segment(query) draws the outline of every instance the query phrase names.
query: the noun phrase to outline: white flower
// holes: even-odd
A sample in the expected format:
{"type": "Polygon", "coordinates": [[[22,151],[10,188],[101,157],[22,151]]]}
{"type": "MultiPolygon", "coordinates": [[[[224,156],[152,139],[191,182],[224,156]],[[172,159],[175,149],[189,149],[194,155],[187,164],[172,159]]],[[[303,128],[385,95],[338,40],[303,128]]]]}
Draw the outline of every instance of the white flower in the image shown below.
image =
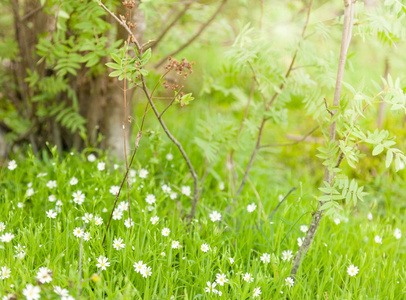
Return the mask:
{"type": "Polygon", "coordinates": [[[2,222],[0,222],[0,232],[4,231],[6,227],[6,225],[2,222]]]}
{"type": "Polygon", "coordinates": [[[117,209],[115,209],[113,213],[113,219],[116,220],[120,220],[122,218],[123,214],[121,210],[117,209]]]}
{"type": "Polygon", "coordinates": [[[168,228],[163,228],[161,232],[162,235],[164,236],[168,236],[170,233],[170,229],[168,228]]]}
{"type": "Polygon", "coordinates": [[[222,286],[229,280],[225,277],[227,276],[224,274],[217,273],[216,276],[217,280],[216,278],[216,281],[220,286],[222,286]]]}
{"type": "Polygon", "coordinates": [[[54,286],[54,292],[59,295],[65,297],[69,296],[69,293],[67,289],[62,289],[62,288],[58,286],[54,286]]]}
{"type": "Polygon", "coordinates": [[[302,238],[298,237],[297,240],[298,246],[301,247],[305,239],[304,237],[302,238]]]}
{"type": "Polygon", "coordinates": [[[400,229],[398,228],[396,228],[394,232],[394,236],[396,239],[400,239],[402,235],[402,233],[400,229]]]}
{"type": "Polygon", "coordinates": [[[222,216],[221,215],[221,214],[216,211],[213,211],[209,216],[212,222],[220,221],[222,216]]]}
{"type": "Polygon", "coordinates": [[[204,243],[204,244],[201,245],[201,251],[206,252],[210,251],[209,250],[209,246],[208,245],[204,243]]]}
{"type": "Polygon", "coordinates": [[[181,193],[187,196],[190,196],[191,194],[191,190],[190,186],[182,186],[181,189],[181,193]]]}
{"type": "Polygon", "coordinates": [[[214,288],[218,285],[217,284],[216,282],[211,283],[209,280],[207,283],[207,287],[205,288],[205,292],[208,293],[212,293],[210,292],[217,293],[219,293],[217,292],[219,291],[214,288]]]}
{"type": "Polygon", "coordinates": [[[0,275],[0,279],[4,279],[9,278],[11,273],[11,269],[9,269],[5,266],[3,266],[2,268],[1,266],[0,275]]]}
{"type": "Polygon", "coordinates": [[[128,228],[132,227],[134,224],[134,223],[129,217],[126,221],[125,219],[124,225],[128,228]]]}
{"type": "Polygon", "coordinates": [[[308,231],[308,226],[304,225],[301,225],[300,228],[301,231],[305,233],[308,231]]]}
{"type": "Polygon", "coordinates": [[[378,235],[376,235],[374,239],[375,241],[375,243],[380,244],[382,244],[382,238],[378,235]]]}
{"type": "Polygon", "coordinates": [[[234,259],[230,257],[229,260],[231,265],[232,264],[234,263],[234,259]]]}
{"type": "Polygon", "coordinates": [[[123,201],[119,203],[118,208],[119,210],[123,211],[127,211],[129,206],[129,203],[127,201],[123,201]]]}
{"type": "Polygon", "coordinates": [[[52,271],[45,267],[41,267],[40,269],[39,267],[39,273],[38,271],[37,276],[36,278],[43,284],[48,283],[52,281],[52,276],[51,278],[52,272],[52,271]]]}
{"type": "Polygon", "coordinates": [[[368,220],[371,221],[373,220],[373,215],[370,211],[367,216],[368,220]]]}
{"type": "Polygon", "coordinates": [[[155,216],[156,217],[151,217],[150,220],[153,225],[157,224],[159,220],[159,217],[155,216]]]}
{"type": "Polygon", "coordinates": [[[15,237],[14,234],[10,233],[7,233],[3,234],[1,237],[0,235],[0,239],[1,241],[6,243],[9,242],[15,237]]]}
{"type": "Polygon", "coordinates": [[[164,193],[171,193],[171,189],[168,185],[164,184],[163,186],[162,184],[162,189],[164,193]]]}
{"type": "Polygon", "coordinates": [[[151,205],[155,203],[156,201],[156,199],[154,195],[152,194],[148,194],[145,200],[146,200],[147,203],[151,205]]]}
{"type": "Polygon", "coordinates": [[[80,205],[84,202],[85,196],[82,192],[83,191],[78,190],[77,192],[74,192],[72,196],[74,197],[73,201],[79,205],[80,205]]]}
{"type": "Polygon", "coordinates": [[[125,248],[125,244],[123,244],[123,239],[119,238],[115,238],[113,242],[113,247],[117,250],[119,250],[125,248]]]}
{"type": "Polygon", "coordinates": [[[33,195],[34,193],[34,189],[33,188],[29,188],[26,193],[27,197],[29,197],[33,195]]]}
{"type": "Polygon", "coordinates": [[[170,153],[169,152],[166,156],[166,158],[169,162],[170,161],[173,159],[173,155],[170,153]]]}
{"type": "Polygon", "coordinates": [[[35,300],[40,299],[40,294],[41,290],[40,287],[36,286],[34,286],[31,284],[27,284],[26,288],[23,290],[23,294],[26,298],[28,300],[35,300]]]}
{"type": "Polygon", "coordinates": [[[24,259],[24,258],[26,254],[26,252],[24,251],[19,251],[21,252],[16,252],[16,255],[13,256],[20,259],[24,259]]]}
{"type": "Polygon", "coordinates": [[[49,201],[51,202],[55,202],[56,200],[56,196],[54,195],[50,195],[48,198],[49,201]]]}
{"type": "Polygon", "coordinates": [[[285,279],[286,285],[289,285],[287,286],[292,287],[294,284],[294,279],[290,277],[288,277],[285,279]]]}
{"type": "Polygon", "coordinates": [[[261,289],[262,288],[258,287],[254,289],[253,293],[253,297],[259,297],[261,294],[261,289]]]}
{"type": "Polygon", "coordinates": [[[51,181],[53,180],[49,181],[48,181],[46,185],[48,188],[52,189],[56,187],[57,185],[56,181],[51,181]]]}
{"type": "Polygon", "coordinates": [[[97,260],[98,264],[95,265],[102,270],[106,270],[107,269],[105,268],[110,266],[110,262],[108,262],[108,258],[107,258],[103,256],[99,256],[99,258],[97,260]]]}
{"type": "Polygon", "coordinates": [[[135,178],[136,176],[136,171],[134,169],[130,169],[129,172],[130,179],[131,178],[135,178]]]}
{"type": "Polygon", "coordinates": [[[47,173],[40,173],[36,176],[37,178],[47,176],[47,173]]]}
{"type": "Polygon", "coordinates": [[[56,202],[56,206],[62,206],[62,204],[63,204],[61,200],[59,200],[56,202]]]}
{"type": "Polygon", "coordinates": [[[170,194],[170,198],[173,200],[177,198],[177,193],[173,192],[171,193],[170,194]]]}
{"type": "Polygon", "coordinates": [[[245,273],[243,276],[243,280],[247,282],[252,282],[254,279],[250,273],[245,273]]]}
{"type": "Polygon", "coordinates": [[[87,158],[89,162],[94,162],[96,160],[96,156],[94,154],[90,154],[90,156],[89,154],[87,158]]]}
{"type": "Polygon", "coordinates": [[[48,211],[47,210],[46,214],[48,218],[50,218],[55,219],[57,215],[57,213],[53,210],[52,209],[48,211]]]}
{"type": "Polygon", "coordinates": [[[148,211],[152,211],[156,208],[154,206],[150,205],[148,205],[147,208],[148,211]]]}
{"type": "Polygon", "coordinates": [[[166,257],[166,253],[165,252],[161,252],[161,254],[160,255],[164,257],[165,255],[166,257]]]}
{"type": "Polygon", "coordinates": [[[146,268],[146,264],[143,264],[143,261],[139,261],[138,264],[136,261],[133,266],[136,272],[139,273],[140,273],[143,268],[146,268]]]}
{"type": "Polygon", "coordinates": [[[93,214],[88,213],[84,213],[86,214],[82,217],[82,221],[83,219],[85,223],[89,223],[92,219],[93,218],[93,214]]]}
{"type": "Polygon", "coordinates": [[[92,238],[90,232],[85,232],[83,235],[83,239],[86,241],[88,241],[92,238]]]}
{"type": "Polygon", "coordinates": [[[180,249],[181,247],[179,242],[177,241],[173,241],[171,247],[174,249],[180,249]]]}
{"type": "Polygon", "coordinates": [[[118,186],[111,186],[109,190],[109,192],[115,196],[117,195],[120,189],[120,187],[118,186]]]}
{"type": "Polygon", "coordinates": [[[9,170],[13,170],[17,168],[17,164],[15,160],[11,160],[8,164],[8,168],[9,170]]]}
{"type": "Polygon", "coordinates": [[[116,170],[120,167],[119,166],[118,164],[114,164],[113,166],[114,170],[116,170]]]}
{"type": "Polygon", "coordinates": [[[23,208],[24,207],[24,203],[20,202],[19,201],[17,205],[19,209],[20,208],[23,208]]]}
{"type": "Polygon", "coordinates": [[[339,218],[335,218],[334,221],[335,224],[338,225],[340,224],[341,220],[339,218]]]}
{"type": "Polygon", "coordinates": [[[219,184],[219,188],[220,190],[224,190],[225,186],[224,182],[220,182],[219,184]]]}
{"type": "Polygon", "coordinates": [[[105,163],[103,162],[99,162],[97,166],[98,170],[102,171],[105,170],[105,163]]]}
{"type": "Polygon", "coordinates": [[[291,261],[289,260],[293,257],[292,252],[291,250],[285,250],[287,251],[283,251],[282,254],[282,260],[287,261],[285,260],[289,261],[291,261]]]}
{"type": "Polygon", "coordinates": [[[145,278],[146,278],[152,274],[151,267],[148,267],[146,266],[142,268],[140,272],[141,275],[145,278]]]}
{"type": "Polygon", "coordinates": [[[357,275],[358,271],[359,273],[359,268],[353,265],[350,265],[347,270],[347,272],[350,276],[354,276],[357,275]]]}
{"type": "Polygon", "coordinates": [[[142,178],[146,178],[149,172],[145,169],[141,169],[139,172],[139,177],[142,178]]]}
{"type": "Polygon", "coordinates": [[[94,220],[95,225],[101,225],[103,223],[103,219],[100,217],[95,217],[94,220]]]}
{"type": "Polygon", "coordinates": [[[77,237],[82,237],[83,235],[83,231],[80,227],[76,227],[73,232],[74,236],[77,237]]]}
{"type": "Polygon", "coordinates": [[[255,203],[252,203],[247,206],[247,210],[249,213],[253,213],[251,212],[255,211],[256,207],[257,207],[255,203]]]}
{"type": "Polygon", "coordinates": [[[278,194],[278,199],[280,203],[283,199],[284,197],[284,196],[280,194],[279,196],[278,194]]]}
{"type": "Polygon", "coordinates": [[[76,185],[78,183],[78,179],[76,177],[72,177],[70,181],[70,185],[76,185]]]}
{"type": "Polygon", "coordinates": [[[266,264],[269,263],[270,263],[270,254],[266,253],[264,253],[260,258],[261,261],[266,264]]]}

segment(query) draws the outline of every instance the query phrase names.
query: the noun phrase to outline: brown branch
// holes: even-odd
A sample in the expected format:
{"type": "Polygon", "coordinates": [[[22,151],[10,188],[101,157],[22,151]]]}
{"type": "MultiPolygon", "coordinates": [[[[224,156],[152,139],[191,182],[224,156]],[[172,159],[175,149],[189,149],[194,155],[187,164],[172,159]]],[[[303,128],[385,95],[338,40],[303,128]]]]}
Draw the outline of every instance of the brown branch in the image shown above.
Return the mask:
{"type": "Polygon", "coordinates": [[[194,35],[185,43],[179,48],[170,54],[166,56],[154,66],[154,68],[158,68],[166,61],[168,57],[172,57],[174,56],[183,50],[187,47],[195,40],[200,36],[207,27],[215,18],[219,13],[220,12],[227,1],[228,0],[222,0],[222,1],[218,8],[212,16],[203,24],[195,35],[194,35]]]}
{"type": "Polygon", "coordinates": [[[263,148],[272,147],[276,147],[291,146],[296,145],[304,141],[310,136],[318,129],[319,129],[319,126],[317,126],[300,139],[294,142],[288,143],[273,143],[260,146],[261,150],[263,148]]]}
{"type": "MultiPolygon", "coordinates": [[[[236,199],[240,194],[246,183],[248,175],[258,152],[260,149],[260,145],[264,127],[267,120],[265,116],[264,116],[261,122],[257,138],[256,145],[252,153],[248,164],[244,173],[243,178],[235,196],[233,201],[236,201],[236,199]]],[[[301,38],[298,43],[297,48],[294,54],[291,62],[287,71],[285,75],[285,79],[289,77],[296,59],[301,43],[303,39],[309,22],[311,10],[312,10],[313,0],[310,0],[310,2],[304,27],[302,33],[301,38]]],[[[271,106],[279,95],[276,91],[273,96],[270,100],[265,106],[265,111],[268,111],[271,106]]],[[[278,89],[283,90],[285,86],[285,84],[283,81],[278,89]]]]}
{"type": "Polygon", "coordinates": [[[125,21],[121,20],[111,11],[100,1],[102,0],[98,0],[98,4],[116,20],[128,33],[132,42],[135,44],[139,54],[141,55],[142,53],[142,48],[138,41],[131,30],[128,26],[125,21]]]}
{"type": "MultiPolygon", "coordinates": [[[[351,40],[353,23],[354,6],[355,0],[344,0],[345,9],[344,12],[344,20],[341,45],[339,61],[334,96],[333,106],[339,108],[342,83],[348,48],[351,40]]],[[[291,277],[295,277],[300,265],[302,259],[306,254],[310,247],[320,223],[323,212],[320,208],[325,202],[319,202],[319,209],[313,216],[311,224],[304,241],[302,245],[299,249],[293,261],[293,265],[291,271],[291,277]]],[[[329,138],[333,142],[336,138],[336,120],[330,126],[330,134],[329,138]]],[[[325,168],[324,180],[330,184],[332,183],[334,174],[330,173],[328,167],[325,168]]],[[[344,155],[340,155],[337,161],[336,167],[339,167],[344,155]]],[[[334,115],[337,111],[333,111],[334,115]]]]}
{"type": "Polygon", "coordinates": [[[324,98],[324,103],[327,111],[330,115],[332,118],[334,115],[334,113],[328,108],[328,104],[326,98],[324,98]]]}
{"type": "Polygon", "coordinates": [[[141,74],[141,79],[143,87],[144,94],[145,94],[148,100],[149,104],[154,112],[161,126],[170,140],[177,146],[188,167],[194,182],[193,197],[192,208],[189,216],[190,220],[195,214],[197,203],[199,199],[198,194],[198,178],[193,166],[188,156],[180,142],[175,138],[169,130],[164,121],[161,114],[158,111],[152,99],[152,95],[149,92],[145,81],[145,77],[141,74]]]}
{"type": "Polygon", "coordinates": [[[192,2],[185,5],[182,11],[181,10],[178,14],[172,21],[161,33],[157,39],[144,50],[146,50],[149,48],[155,48],[163,39],[169,31],[180,19],[187,11],[191,5],[192,3],[192,2]]]}
{"type": "Polygon", "coordinates": [[[172,99],[170,102],[159,115],[159,117],[160,119],[167,110],[167,108],[168,110],[170,106],[171,107],[173,103],[176,99],[178,95],[181,91],[183,88],[184,87],[180,88],[176,94],[172,99]]]}

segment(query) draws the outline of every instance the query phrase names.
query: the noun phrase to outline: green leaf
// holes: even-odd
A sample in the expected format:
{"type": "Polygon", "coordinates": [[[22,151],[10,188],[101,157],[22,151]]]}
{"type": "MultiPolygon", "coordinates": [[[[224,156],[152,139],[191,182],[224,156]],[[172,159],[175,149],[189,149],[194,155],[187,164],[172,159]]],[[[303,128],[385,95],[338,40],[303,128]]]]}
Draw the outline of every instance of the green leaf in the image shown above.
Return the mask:
{"type": "Polygon", "coordinates": [[[384,146],[382,144],[378,144],[374,149],[372,153],[373,156],[379,155],[384,149],[384,146]]]}
{"type": "Polygon", "coordinates": [[[393,151],[390,149],[387,151],[385,164],[386,168],[389,168],[390,164],[391,165],[393,158],[393,151]]]}

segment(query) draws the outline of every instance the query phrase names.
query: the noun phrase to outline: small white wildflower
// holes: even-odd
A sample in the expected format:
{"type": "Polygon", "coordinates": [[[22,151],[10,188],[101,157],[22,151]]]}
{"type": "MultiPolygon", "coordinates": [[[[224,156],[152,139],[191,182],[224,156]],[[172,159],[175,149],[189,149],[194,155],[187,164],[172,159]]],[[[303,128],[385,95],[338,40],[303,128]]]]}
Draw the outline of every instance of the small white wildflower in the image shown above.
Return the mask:
{"type": "Polygon", "coordinates": [[[252,203],[247,206],[247,210],[249,213],[253,213],[251,212],[255,211],[256,207],[257,207],[255,203],[252,203]]]}
{"type": "Polygon", "coordinates": [[[147,177],[149,172],[145,169],[141,169],[139,172],[139,177],[141,178],[145,178],[147,177]]]}
{"type": "Polygon", "coordinates": [[[144,267],[140,272],[140,273],[144,278],[148,278],[147,277],[152,275],[151,267],[144,267]]]}
{"type": "Polygon", "coordinates": [[[142,269],[146,267],[146,264],[143,264],[143,261],[139,261],[138,264],[136,261],[133,266],[136,272],[139,273],[140,273],[142,269]]]}
{"type": "Polygon", "coordinates": [[[301,247],[303,243],[305,238],[304,237],[302,238],[298,237],[297,240],[298,246],[301,247]]]}
{"type": "Polygon", "coordinates": [[[24,203],[22,202],[18,202],[17,207],[19,208],[23,208],[24,207],[24,203]]]}
{"type": "Polygon", "coordinates": [[[292,287],[294,284],[294,279],[290,277],[287,277],[285,280],[287,286],[292,287]]]}
{"type": "Polygon", "coordinates": [[[165,252],[161,252],[161,254],[160,255],[164,257],[166,256],[166,253],[165,252]]]}
{"type": "Polygon", "coordinates": [[[213,211],[209,216],[212,222],[220,221],[222,216],[221,215],[221,214],[216,211],[213,211]]]}
{"type": "Polygon", "coordinates": [[[0,232],[4,231],[6,227],[6,225],[2,222],[0,222],[0,232]]]}
{"type": "Polygon", "coordinates": [[[40,294],[41,290],[40,287],[36,286],[34,286],[31,284],[27,284],[25,289],[23,290],[23,294],[26,298],[28,300],[35,300],[40,299],[40,294]]]}
{"type": "Polygon", "coordinates": [[[107,269],[105,268],[110,266],[110,262],[108,262],[108,258],[107,258],[103,256],[99,256],[99,258],[97,260],[98,264],[95,265],[102,270],[106,270],[107,269]]]}
{"type": "Polygon", "coordinates": [[[72,196],[74,197],[73,201],[77,204],[80,205],[84,202],[85,196],[82,192],[83,191],[78,190],[77,192],[74,192],[72,196]]]}
{"type": "Polygon", "coordinates": [[[56,196],[54,195],[50,195],[48,198],[49,201],[51,202],[55,202],[56,200],[56,196]]]}
{"type": "Polygon", "coordinates": [[[168,236],[170,233],[170,229],[168,228],[163,228],[161,232],[162,235],[164,236],[168,236]]]}
{"type": "Polygon", "coordinates": [[[64,297],[70,296],[69,295],[69,293],[67,289],[62,289],[62,288],[58,286],[54,286],[54,292],[58,295],[64,297]]]}
{"type": "Polygon", "coordinates": [[[222,192],[224,190],[225,186],[224,182],[220,182],[219,184],[219,188],[222,192]]]}
{"type": "Polygon", "coordinates": [[[373,215],[370,211],[367,216],[368,220],[371,221],[373,220],[373,215]]]}
{"type": "Polygon", "coordinates": [[[182,186],[181,189],[182,194],[187,195],[185,196],[190,196],[191,194],[191,190],[190,186],[182,186]]]}
{"type": "Polygon", "coordinates": [[[62,206],[63,204],[61,200],[59,200],[56,202],[56,206],[62,206]]]}
{"type": "Polygon", "coordinates": [[[50,218],[55,219],[57,215],[57,213],[53,210],[52,209],[48,211],[47,210],[46,214],[48,218],[50,218]]]}
{"type": "Polygon", "coordinates": [[[129,218],[125,220],[124,225],[128,228],[132,227],[134,224],[134,222],[129,218]]]}
{"type": "Polygon", "coordinates": [[[145,199],[147,203],[151,205],[155,203],[156,201],[156,199],[154,195],[153,194],[149,194],[145,197],[147,198],[145,199]]]}
{"type": "Polygon", "coordinates": [[[86,241],[88,241],[92,238],[90,232],[85,232],[83,235],[83,239],[86,241]]]}
{"type": "Polygon", "coordinates": [[[121,210],[117,209],[115,209],[113,213],[113,217],[111,217],[115,220],[120,220],[122,217],[123,216],[123,212],[121,210]]]}
{"type": "Polygon", "coordinates": [[[159,220],[159,217],[157,216],[153,217],[151,217],[150,220],[153,225],[157,224],[159,220]]]}
{"type": "Polygon", "coordinates": [[[76,177],[72,177],[70,180],[70,185],[72,185],[72,186],[77,184],[78,183],[78,179],[76,177]]]}
{"type": "Polygon", "coordinates": [[[350,265],[347,270],[347,272],[351,277],[357,275],[358,271],[359,273],[359,268],[353,265],[350,265]]]}
{"type": "Polygon", "coordinates": [[[0,240],[3,242],[7,243],[9,242],[15,237],[14,234],[10,233],[7,233],[3,234],[1,237],[0,235],[0,240]]]}
{"type": "Polygon", "coordinates": [[[400,229],[398,228],[396,228],[394,232],[394,236],[396,239],[400,239],[402,235],[402,233],[400,229]]]}
{"type": "Polygon", "coordinates": [[[97,165],[98,170],[102,171],[105,170],[105,163],[103,162],[99,162],[97,165]]]}
{"type": "Polygon", "coordinates": [[[230,264],[233,264],[234,263],[234,259],[230,257],[229,260],[230,264]]]}
{"type": "Polygon", "coordinates": [[[206,284],[207,284],[207,287],[205,287],[205,292],[208,293],[215,293],[219,292],[214,288],[218,285],[217,284],[216,282],[211,283],[209,280],[206,284]]]}
{"type": "Polygon", "coordinates": [[[56,187],[57,185],[56,181],[51,181],[53,180],[49,181],[48,181],[46,185],[48,188],[52,189],[56,187]]]}
{"type": "Polygon", "coordinates": [[[41,267],[40,269],[39,267],[39,273],[38,271],[37,276],[36,278],[43,284],[48,283],[52,281],[52,276],[51,278],[52,272],[52,271],[45,267],[41,267]]]}
{"type": "Polygon", "coordinates": [[[304,225],[301,225],[300,228],[301,231],[305,233],[308,231],[308,226],[304,225]]]}
{"type": "Polygon", "coordinates": [[[261,289],[262,288],[258,287],[254,289],[253,293],[253,297],[259,297],[261,294],[261,289]]]}
{"type": "Polygon", "coordinates": [[[100,217],[95,217],[94,220],[94,224],[98,226],[102,224],[103,224],[103,219],[100,217]]]}
{"type": "Polygon", "coordinates": [[[73,232],[74,236],[77,237],[82,237],[83,235],[83,231],[80,227],[76,227],[73,232]]]}
{"type": "Polygon", "coordinates": [[[204,244],[201,245],[201,251],[206,252],[210,251],[209,250],[209,246],[208,245],[204,243],[204,244]]]}
{"type": "Polygon", "coordinates": [[[111,186],[109,190],[110,193],[115,196],[116,195],[118,194],[120,187],[118,186],[111,186]]]}
{"type": "Polygon", "coordinates": [[[245,273],[243,276],[243,280],[247,282],[253,282],[254,279],[250,273],[245,273]]]}
{"type": "Polygon", "coordinates": [[[123,239],[119,238],[115,238],[113,242],[113,247],[117,250],[119,250],[125,248],[125,244],[123,244],[123,239]]]}
{"type": "Polygon", "coordinates": [[[382,238],[378,235],[376,235],[374,239],[375,243],[380,244],[382,244],[382,238]]]}
{"type": "Polygon", "coordinates": [[[217,273],[216,276],[217,280],[216,278],[216,282],[221,286],[223,286],[225,282],[226,284],[228,280],[229,279],[227,279],[225,274],[223,274],[217,273]]]}
{"type": "Polygon", "coordinates": [[[293,257],[292,252],[291,250],[285,250],[287,251],[283,251],[282,254],[282,260],[287,261],[285,260],[290,261],[292,257],[293,257]]]}
{"type": "Polygon", "coordinates": [[[86,223],[92,222],[91,221],[93,218],[93,214],[88,213],[84,213],[86,214],[82,217],[82,220],[86,223]]]}
{"type": "Polygon", "coordinates": [[[170,153],[169,152],[166,156],[166,159],[169,161],[173,160],[173,155],[170,153]]]}
{"type": "Polygon", "coordinates": [[[89,154],[87,158],[89,162],[94,162],[96,160],[96,156],[93,154],[89,154]]]}
{"type": "Polygon", "coordinates": [[[342,222],[341,221],[339,218],[335,218],[334,221],[335,224],[338,225],[342,222]]]}
{"type": "Polygon", "coordinates": [[[171,246],[173,249],[177,249],[181,248],[180,243],[177,241],[173,241],[171,246]]]}
{"type": "Polygon", "coordinates": [[[33,195],[34,193],[34,189],[33,188],[29,188],[26,193],[27,197],[29,197],[33,195]]]}
{"type": "Polygon", "coordinates": [[[260,258],[261,261],[265,264],[270,263],[270,254],[266,253],[264,253],[260,258]]]}
{"type": "Polygon", "coordinates": [[[162,189],[164,193],[168,194],[171,193],[171,189],[168,185],[164,184],[163,186],[162,184],[162,189]]]}
{"type": "Polygon", "coordinates": [[[15,160],[11,160],[8,164],[8,168],[9,170],[13,170],[17,168],[17,164],[15,160]]]}
{"type": "Polygon", "coordinates": [[[175,199],[177,198],[177,193],[173,192],[171,193],[170,194],[170,199],[174,200],[175,199]]]}
{"type": "Polygon", "coordinates": [[[9,278],[11,273],[11,269],[9,269],[5,266],[3,266],[2,268],[1,266],[0,275],[0,279],[4,279],[9,278]]]}

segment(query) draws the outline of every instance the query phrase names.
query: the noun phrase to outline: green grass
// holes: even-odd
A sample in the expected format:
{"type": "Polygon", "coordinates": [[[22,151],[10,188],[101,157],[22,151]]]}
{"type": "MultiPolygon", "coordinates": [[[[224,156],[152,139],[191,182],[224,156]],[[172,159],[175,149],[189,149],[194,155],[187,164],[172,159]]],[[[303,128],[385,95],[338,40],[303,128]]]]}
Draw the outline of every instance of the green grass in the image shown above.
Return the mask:
{"type": "MultiPolygon", "coordinates": [[[[55,299],[60,298],[53,290],[54,285],[66,288],[73,297],[78,298],[79,284],[79,258],[81,239],[73,235],[73,229],[86,225],[82,219],[86,212],[103,217],[103,225],[97,226],[91,221],[84,230],[91,233],[91,241],[83,241],[82,268],[83,272],[82,299],[210,299],[220,297],[205,292],[206,281],[215,282],[217,272],[226,274],[228,281],[222,286],[216,285],[223,299],[252,299],[254,288],[260,287],[262,293],[257,299],[406,299],[405,238],[397,239],[392,235],[396,227],[405,232],[404,209],[392,195],[391,189],[398,183],[382,178],[379,192],[370,197],[371,201],[352,209],[345,208],[341,223],[337,225],[330,219],[324,218],[315,240],[301,267],[293,287],[286,286],[285,280],[289,275],[292,261],[282,261],[283,250],[298,251],[297,237],[305,237],[299,226],[309,224],[317,203],[315,199],[316,181],[309,179],[290,195],[271,220],[269,216],[278,203],[278,194],[284,194],[291,188],[290,184],[271,186],[261,179],[252,178],[260,197],[247,193],[233,206],[228,178],[224,175],[225,189],[220,191],[218,179],[208,177],[207,186],[211,188],[204,191],[193,226],[188,229],[182,218],[190,209],[191,199],[179,192],[182,185],[192,185],[185,164],[175,152],[173,161],[166,161],[164,153],[155,163],[143,164],[136,162],[132,168],[137,171],[137,178],[130,191],[131,212],[134,223],[132,231],[123,225],[128,216],[127,211],[121,220],[112,220],[104,248],[102,242],[114,198],[109,192],[110,187],[120,183],[124,170],[123,164],[116,171],[103,153],[95,162],[88,162],[87,153],[69,154],[59,158],[55,151],[53,156],[44,155],[41,160],[30,154],[25,158],[16,159],[18,166],[15,170],[1,169],[0,221],[6,224],[5,232],[13,233],[16,237],[9,243],[0,242],[0,267],[7,266],[11,271],[10,277],[0,281],[1,296],[10,293],[24,299],[22,292],[28,284],[38,285],[36,278],[40,266],[52,270],[52,282],[40,285],[42,298],[55,299]],[[62,201],[61,211],[54,220],[46,217],[46,212],[55,208],[55,203],[47,199],[52,194],[62,201]],[[135,272],[133,264],[141,260],[152,269],[152,276],[145,278],[135,272]],[[107,257],[111,265],[99,273],[99,281],[87,280],[99,272],[96,260],[101,255],[107,257]],[[167,184],[179,195],[175,201],[162,192],[161,184],[167,184]],[[86,196],[83,205],[74,204],[72,194],[80,189],[86,196]],[[154,210],[147,211],[146,194],[155,194],[157,201],[154,210]],[[25,248],[26,256],[21,260],[14,257],[17,243],[25,248]],[[122,237],[125,248],[120,250],[113,249],[113,238],[122,237]],[[211,222],[209,215],[213,210],[222,213],[221,222],[211,222]],[[347,268],[352,264],[359,267],[359,273],[352,278],[347,273],[347,268]],[[260,259],[263,253],[271,253],[271,262],[265,265],[260,259]],[[150,171],[146,179],[138,178],[138,172],[142,167],[150,171]],[[251,273],[254,279],[250,284],[242,279],[245,273],[251,273]],[[258,206],[254,212],[248,214],[247,205],[254,202],[258,206]],[[56,180],[57,188],[49,189],[45,184],[50,180],[56,180]],[[35,192],[30,198],[25,194],[30,182],[35,192]],[[182,249],[171,249],[171,241],[180,241],[182,249]],[[211,248],[206,254],[199,249],[204,242],[211,248]],[[97,162],[106,162],[106,170],[97,170],[97,162]],[[382,244],[374,243],[375,234],[384,238],[382,244]],[[149,221],[152,216],[160,217],[158,224],[154,225],[149,221]],[[171,231],[167,238],[160,233],[167,226],[171,231]],[[79,180],[74,187],[68,183],[73,176],[79,180]],[[374,219],[368,222],[367,215],[370,208],[374,219]],[[18,208],[18,202],[24,203],[24,207],[18,208]],[[232,265],[228,258],[232,258],[236,261],[232,265]],[[48,175],[38,177],[41,172],[48,175]]],[[[127,201],[127,191],[123,189],[119,201],[127,201]]],[[[289,171],[285,171],[284,177],[289,177],[289,171]]]]}

